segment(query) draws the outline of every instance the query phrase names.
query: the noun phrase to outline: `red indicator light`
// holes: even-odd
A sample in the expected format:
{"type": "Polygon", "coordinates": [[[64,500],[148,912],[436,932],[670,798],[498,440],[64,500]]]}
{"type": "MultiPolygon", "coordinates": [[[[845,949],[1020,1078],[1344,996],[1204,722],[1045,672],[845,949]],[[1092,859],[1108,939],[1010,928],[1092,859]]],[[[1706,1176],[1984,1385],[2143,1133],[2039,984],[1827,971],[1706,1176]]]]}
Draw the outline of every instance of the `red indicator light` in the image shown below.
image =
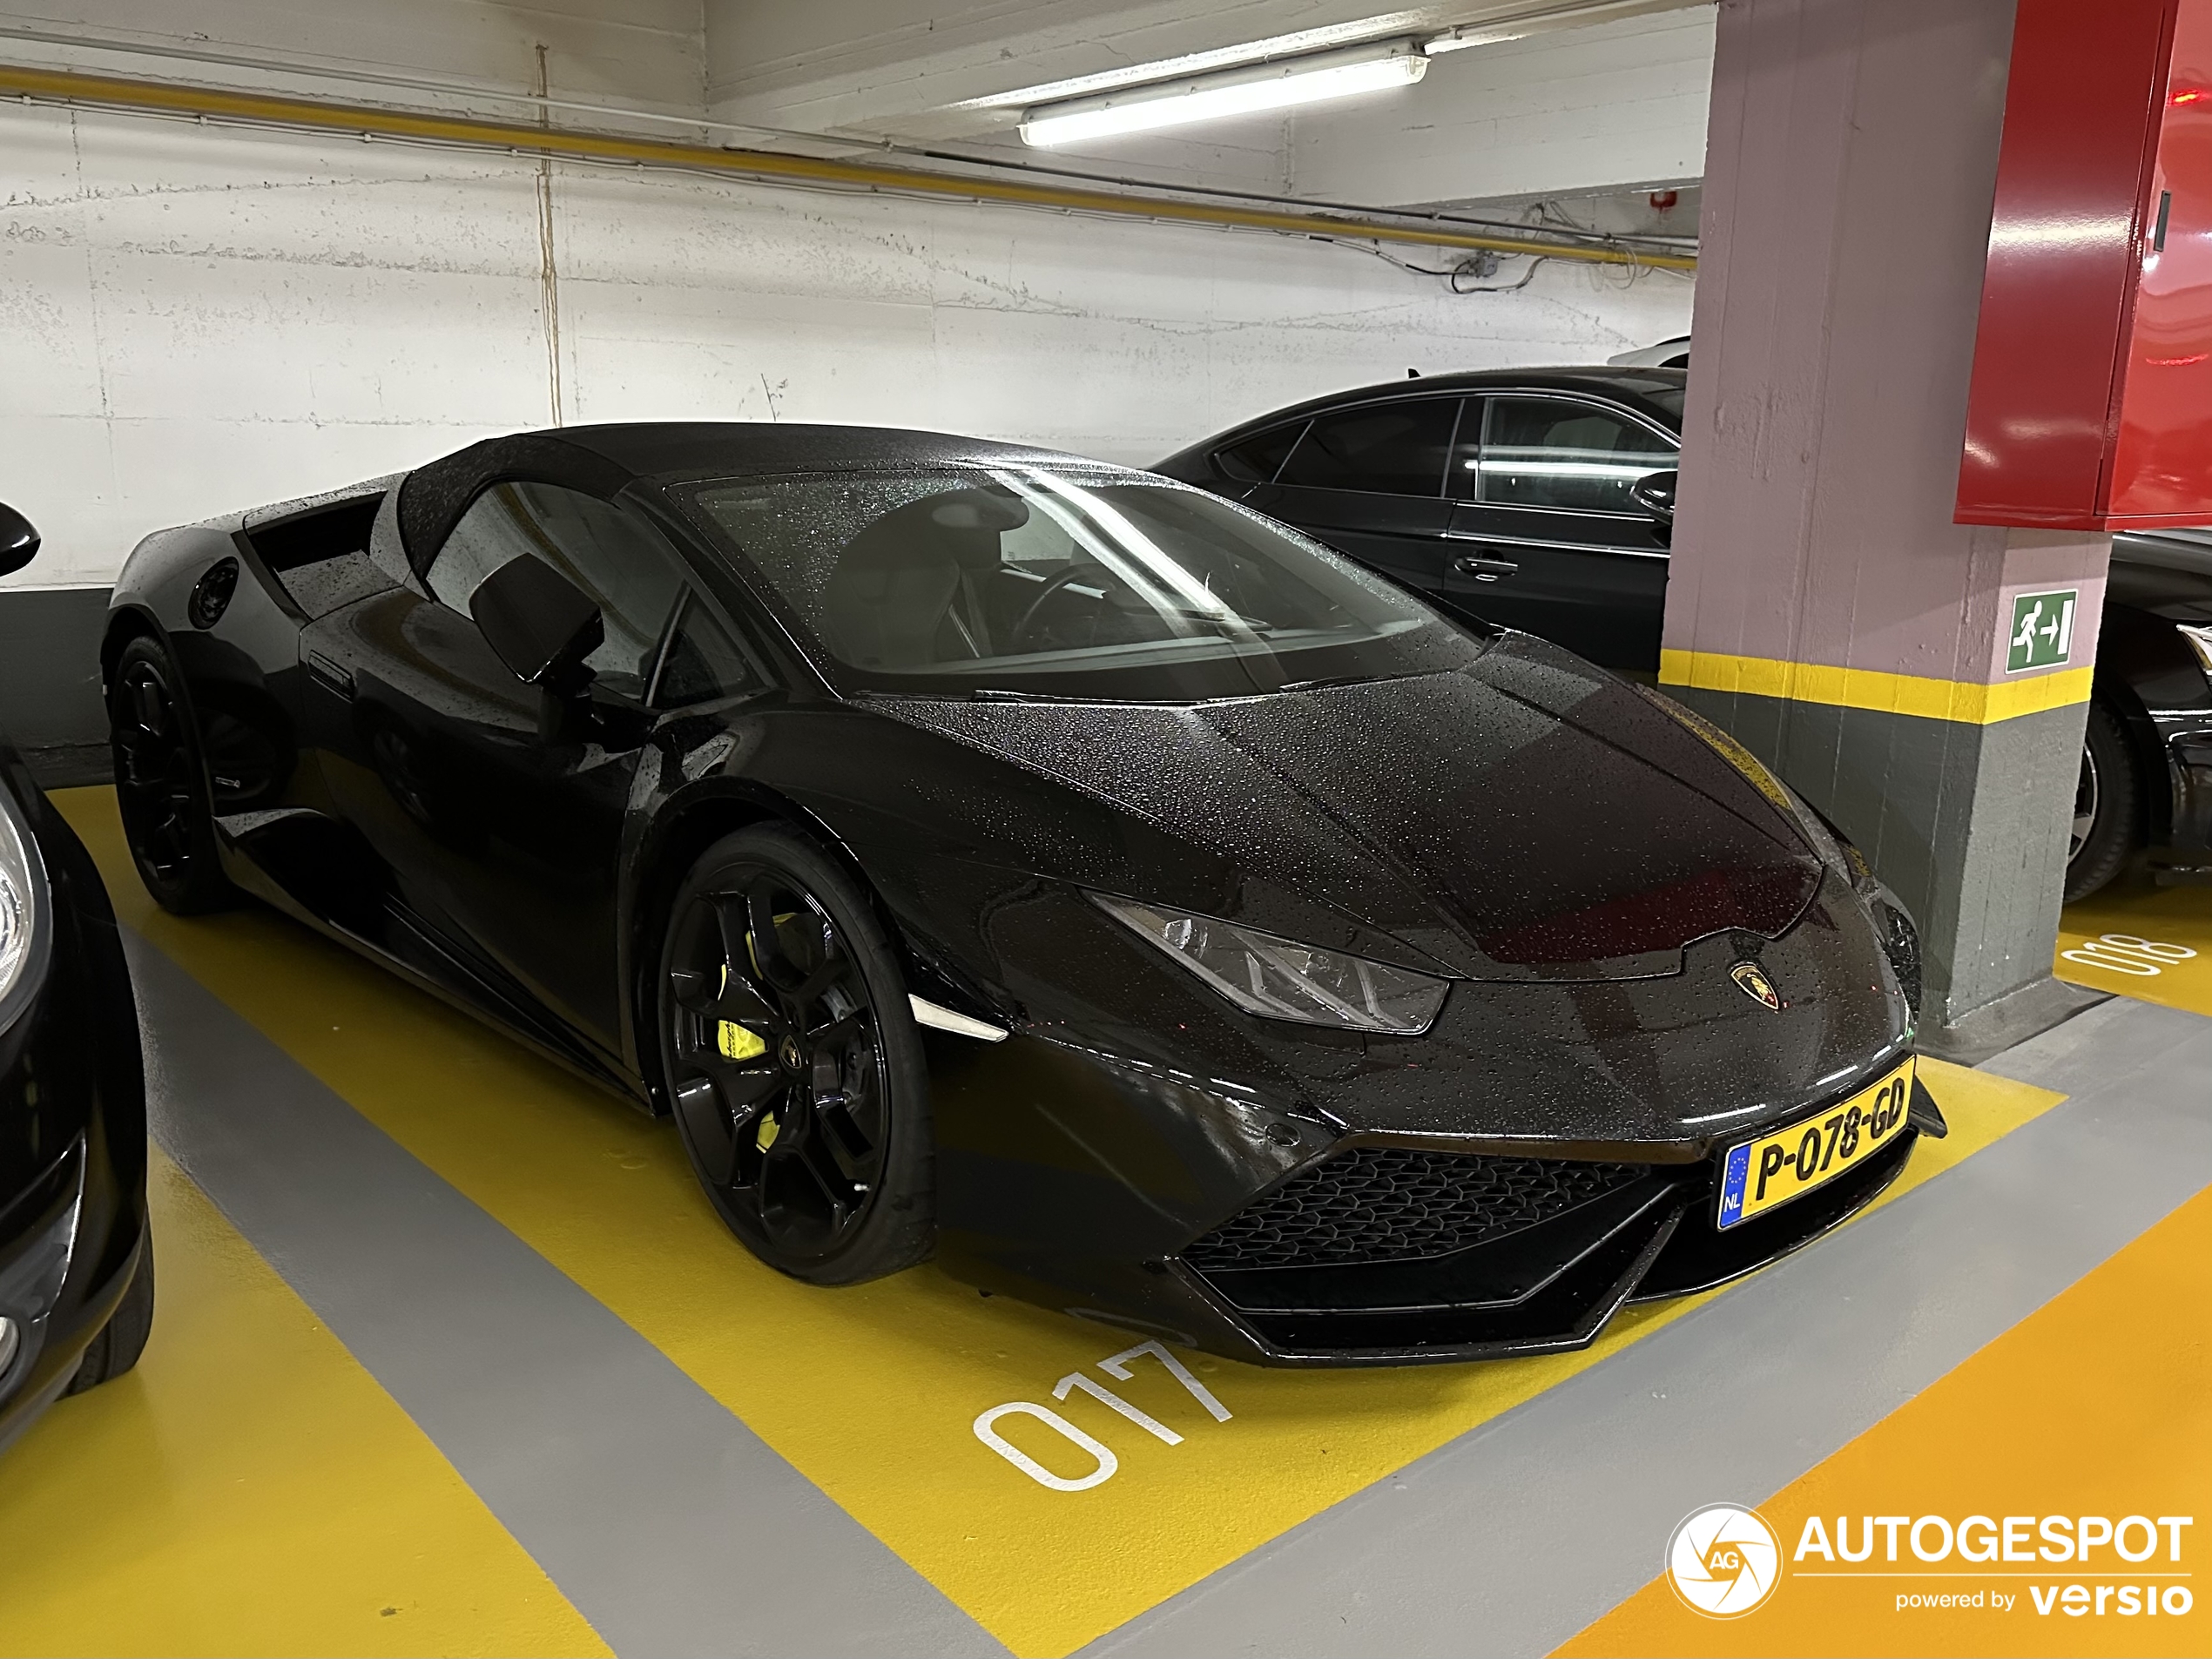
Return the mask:
{"type": "Polygon", "coordinates": [[[2170,102],[2176,105],[2182,105],[2200,101],[2205,98],[2206,92],[2201,89],[2194,89],[2173,93],[2170,102]]]}

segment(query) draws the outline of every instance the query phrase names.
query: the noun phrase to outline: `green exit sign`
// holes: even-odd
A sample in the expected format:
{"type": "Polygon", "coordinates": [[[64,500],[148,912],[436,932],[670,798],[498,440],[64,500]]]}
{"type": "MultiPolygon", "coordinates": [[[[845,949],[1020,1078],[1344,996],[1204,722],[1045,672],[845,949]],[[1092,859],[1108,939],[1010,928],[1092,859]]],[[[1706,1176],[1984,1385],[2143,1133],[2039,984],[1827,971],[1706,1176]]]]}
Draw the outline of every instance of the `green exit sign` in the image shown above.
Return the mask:
{"type": "Polygon", "coordinates": [[[2067,590],[2017,595],[2013,599],[2006,659],[2008,674],[2068,663],[2079,590],[2067,590]]]}

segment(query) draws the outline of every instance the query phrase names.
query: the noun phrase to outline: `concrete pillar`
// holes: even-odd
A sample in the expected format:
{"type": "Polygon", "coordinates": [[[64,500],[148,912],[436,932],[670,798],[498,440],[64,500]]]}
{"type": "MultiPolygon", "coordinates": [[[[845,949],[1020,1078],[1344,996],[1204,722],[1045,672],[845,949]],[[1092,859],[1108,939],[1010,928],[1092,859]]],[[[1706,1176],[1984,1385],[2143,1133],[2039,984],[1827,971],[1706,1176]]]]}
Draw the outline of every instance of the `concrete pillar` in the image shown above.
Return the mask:
{"type": "Polygon", "coordinates": [[[1979,1056],[2060,1017],[2079,998],[2049,976],[2109,537],[1955,525],[1952,518],[1999,148],[2013,7],[2011,0],[1723,0],[1719,14],[1680,502],[1665,622],[1662,686],[1737,736],[1847,833],[1918,916],[1928,962],[1922,1042],[1932,1053],[1979,1056]],[[2080,595],[2066,664],[2008,673],[2006,640],[2015,595],[2067,588],[2080,595]]]}

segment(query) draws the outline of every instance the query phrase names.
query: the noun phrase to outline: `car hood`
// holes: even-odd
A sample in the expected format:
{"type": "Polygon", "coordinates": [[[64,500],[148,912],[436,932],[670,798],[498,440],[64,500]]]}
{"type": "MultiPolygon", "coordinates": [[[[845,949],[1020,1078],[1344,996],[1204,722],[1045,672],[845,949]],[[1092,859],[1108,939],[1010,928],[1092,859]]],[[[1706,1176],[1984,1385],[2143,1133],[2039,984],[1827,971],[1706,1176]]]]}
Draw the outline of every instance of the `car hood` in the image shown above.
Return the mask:
{"type": "MultiPolygon", "coordinates": [[[[1467,668],[1452,672],[1196,705],[881,699],[880,711],[1055,780],[1157,831],[1150,856],[1116,861],[1124,891],[1319,943],[1354,948],[1379,934],[1402,948],[1386,954],[1464,978],[1491,980],[1634,979],[1680,971],[1684,945],[1727,931],[1775,938],[1811,902],[1824,868],[1781,794],[1753,764],[1733,764],[1666,704],[1537,639],[1507,634],[1467,668]]],[[[1099,868],[1038,868],[1036,873],[1092,884],[1108,877],[1099,868]]]]}

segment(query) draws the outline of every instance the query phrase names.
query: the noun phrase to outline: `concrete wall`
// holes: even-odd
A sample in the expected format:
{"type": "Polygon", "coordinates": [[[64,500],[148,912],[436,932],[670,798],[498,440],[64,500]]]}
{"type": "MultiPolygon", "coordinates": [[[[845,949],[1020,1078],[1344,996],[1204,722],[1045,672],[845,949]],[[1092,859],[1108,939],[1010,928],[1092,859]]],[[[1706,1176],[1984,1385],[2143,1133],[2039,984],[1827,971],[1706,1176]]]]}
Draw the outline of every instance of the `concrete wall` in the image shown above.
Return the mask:
{"type": "MultiPolygon", "coordinates": [[[[1140,226],[1032,212],[761,189],[678,176],[558,166],[553,182],[561,418],[572,421],[672,417],[874,421],[945,427],[1143,462],[1236,418],[1332,387],[1457,366],[1588,359],[1683,329],[1690,287],[1661,275],[1622,288],[1577,267],[1549,266],[1521,294],[1458,297],[1352,250],[1255,234],[1140,226]]],[[[17,585],[102,583],[148,529],[411,464],[479,435],[553,420],[535,165],[503,158],[9,105],[0,115],[0,488],[44,527],[49,547],[17,585]]]]}

